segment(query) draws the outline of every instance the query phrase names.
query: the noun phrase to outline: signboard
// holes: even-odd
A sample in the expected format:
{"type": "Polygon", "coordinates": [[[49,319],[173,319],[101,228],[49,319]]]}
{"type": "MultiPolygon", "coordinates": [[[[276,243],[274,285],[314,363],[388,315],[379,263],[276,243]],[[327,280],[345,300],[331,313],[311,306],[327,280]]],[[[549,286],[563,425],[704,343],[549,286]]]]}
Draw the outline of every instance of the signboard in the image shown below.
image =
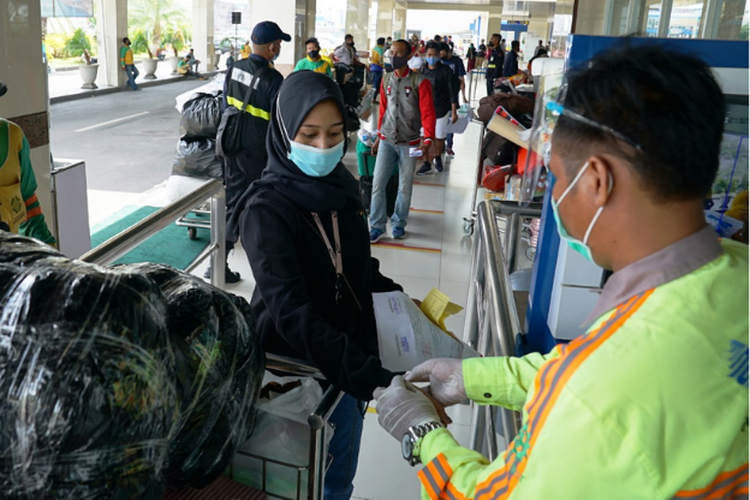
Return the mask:
{"type": "Polygon", "coordinates": [[[41,0],[41,17],[93,17],[93,0],[41,0]]]}

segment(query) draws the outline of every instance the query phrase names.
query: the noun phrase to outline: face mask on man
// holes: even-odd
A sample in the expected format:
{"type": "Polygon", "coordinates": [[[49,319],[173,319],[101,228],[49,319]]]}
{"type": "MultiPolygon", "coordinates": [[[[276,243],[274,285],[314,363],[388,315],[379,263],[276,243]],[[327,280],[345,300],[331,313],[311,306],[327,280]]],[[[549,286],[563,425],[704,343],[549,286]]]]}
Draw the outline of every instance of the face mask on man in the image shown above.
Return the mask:
{"type": "Polygon", "coordinates": [[[431,56],[426,58],[427,62],[429,66],[433,66],[437,65],[440,61],[440,58],[437,56],[431,56]]]}
{"type": "Polygon", "coordinates": [[[319,57],[320,51],[318,50],[312,50],[308,52],[308,54],[311,59],[315,59],[319,57]]]}
{"type": "Polygon", "coordinates": [[[408,63],[409,56],[398,56],[394,55],[392,58],[392,64],[393,68],[397,70],[402,68],[406,66],[408,63]]]}
{"type": "MultiPolygon", "coordinates": [[[[583,255],[589,261],[594,262],[591,249],[587,244],[589,238],[595,224],[603,211],[604,206],[601,206],[597,211],[586,231],[583,241],[576,239],[569,234],[562,223],[559,213],[559,206],[570,192],[574,186],[580,179],[589,165],[587,161],[576,176],[557,201],[551,196],[551,203],[555,222],[560,236],[562,240],[566,241],[569,247],[583,255]]],[[[611,174],[609,174],[609,192],[611,193],[613,182],[611,174]]]]}
{"type": "Polygon", "coordinates": [[[351,42],[347,42],[346,45],[350,47],[354,47],[354,43],[352,40],[351,42]]]}

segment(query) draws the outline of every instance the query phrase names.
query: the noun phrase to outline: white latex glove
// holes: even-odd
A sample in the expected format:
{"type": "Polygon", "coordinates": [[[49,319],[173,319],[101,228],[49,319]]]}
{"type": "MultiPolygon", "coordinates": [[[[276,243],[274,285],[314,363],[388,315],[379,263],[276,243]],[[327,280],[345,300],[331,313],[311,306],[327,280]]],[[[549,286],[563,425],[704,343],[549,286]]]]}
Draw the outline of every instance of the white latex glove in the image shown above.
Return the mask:
{"type": "Polygon", "coordinates": [[[447,358],[430,359],[417,366],[405,374],[405,379],[410,382],[430,382],[429,392],[440,403],[445,406],[451,406],[462,402],[467,399],[462,369],[462,360],[447,358]]]}
{"type": "Polygon", "coordinates": [[[388,388],[377,388],[372,395],[377,401],[378,422],[387,432],[400,441],[410,427],[430,422],[440,422],[440,418],[433,404],[428,398],[412,385],[404,381],[403,376],[395,376],[388,388]]]}

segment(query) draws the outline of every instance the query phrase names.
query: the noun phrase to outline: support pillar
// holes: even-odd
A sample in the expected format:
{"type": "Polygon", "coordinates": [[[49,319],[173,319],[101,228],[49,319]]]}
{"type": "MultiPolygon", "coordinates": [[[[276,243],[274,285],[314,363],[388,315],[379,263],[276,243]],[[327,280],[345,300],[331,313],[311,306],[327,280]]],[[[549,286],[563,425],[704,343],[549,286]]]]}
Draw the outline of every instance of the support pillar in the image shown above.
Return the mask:
{"type": "MultiPolygon", "coordinates": [[[[250,33],[256,24],[263,21],[272,21],[278,24],[281,29],[292,36],[292,42],[283,42],[279,58],[274,62],[276,69],[284,75],[288,75],[293,69],[296,62],[302,56],[298,53],[300,44],[298,41],[306,30],[298,29],[297,0],[250,0],[250,19],[246,22],[243,17],[243,25],[248,25],[250,33]]],[[[307,15],[300,15],[300,25],[303,19],[307,15]]]]}
{"type": "Polygon", "coordinates": [[[377,6],[376,37],[382,37],[386,38],[393,35],[393,13],[395,6],[395,0],[378,0],[377,6]]]}
{"type": "Polygon", "coordinates": [[[215,61],[214,30],[214,0],[193,0],[192,5],[192,47],[195,52],[196,59],[202,62],[199,70],[202,72],[209,72],[214,69],[215,61]]]}
{"type": "Polygon", "coordinates": [[[42,45],[41,4],[37,1],[22,1],[0,0],[0,77],[9,89],[0,100],[0,117],[13,121],[22,128],[30,144],[30,156],[37,183],[36,193],[50,231],[55,233],[55,222],[56,216],[52,202],[49,133],[49,102],[47,68],[41,57],[42,45]]]}
{"type": "Polygon", "coordinates": [[[346,33],[354,35],[355,45],[359,51],[366,51],[370,50],[368,33],[369,21],[370,0],[347,0],[346,5],[346,33]]]}
{"type": "Polygon", "coordinates": [[[126,85],[127,76],[120,66],[120,50],[122,46],[122,39],[128,35],[127,30],[127,14],[128,0],[96,0],[95,13],[97,20],[98,59],[99,67],[97,81],[98,87],[122,87],[126,85]]]}

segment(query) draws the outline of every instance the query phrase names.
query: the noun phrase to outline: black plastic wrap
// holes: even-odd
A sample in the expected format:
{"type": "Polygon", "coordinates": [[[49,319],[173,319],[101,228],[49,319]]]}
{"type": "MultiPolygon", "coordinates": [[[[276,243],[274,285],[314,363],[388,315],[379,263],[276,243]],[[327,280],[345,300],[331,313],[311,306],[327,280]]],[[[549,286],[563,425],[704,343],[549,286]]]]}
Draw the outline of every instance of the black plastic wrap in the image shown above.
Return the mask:
{"type": "Polygon", "coordinates": [[[0,499],[160,500],[166,487],[200,487],[209,484],[224,470],[251,430],[265,362],[247,302],[191,276],[163,265],[141,264],[108,268],[70,260],[40,242],[0,231],[0,499]]]}
{"type": "Polygon", "coordinates": [[[0,497],[4,499],[159,499],[164,491],[162,476],[168,458],[169,430],[179,415],[173,377],[175,360],[168,340],[165,303],[157,286],[145,276],[69,260],[35,240],[0,232],[0,497]]]}
{"type": "Polygon", "coordinates": [[[214,139],[198,139],[192,141],[180,140],[177,145],[172,170],[172,175],[180,175],[203,178],[222,178],[222,160],[216,154],[214,139]]]}
{"type": "Polygon", "coordinates": [[[226,469],[239,446],[244,443],[252,427],[255,406],[263,377],[265,361],[250,313],[249,305],[245,300],[206,284],[203,280],[185,274],[163,265],[139,264],[126,267],[131,271],[149,276],[159,286],[167,304],[166,320],[176,358],[176,384],[181,416],[172,429],[170,447],[170,463],[165,475],[168,487],[202,487],[211,483],[226,469]]]}
{"type": "Polygon", "coordinates": [[[203,138],[216,139],[217,130],[221,117],[221,91],[214,93],[200,93],[185,103],[182,112],[182,116],[179,130],[181,139],[188,140],[203,138]]]}

